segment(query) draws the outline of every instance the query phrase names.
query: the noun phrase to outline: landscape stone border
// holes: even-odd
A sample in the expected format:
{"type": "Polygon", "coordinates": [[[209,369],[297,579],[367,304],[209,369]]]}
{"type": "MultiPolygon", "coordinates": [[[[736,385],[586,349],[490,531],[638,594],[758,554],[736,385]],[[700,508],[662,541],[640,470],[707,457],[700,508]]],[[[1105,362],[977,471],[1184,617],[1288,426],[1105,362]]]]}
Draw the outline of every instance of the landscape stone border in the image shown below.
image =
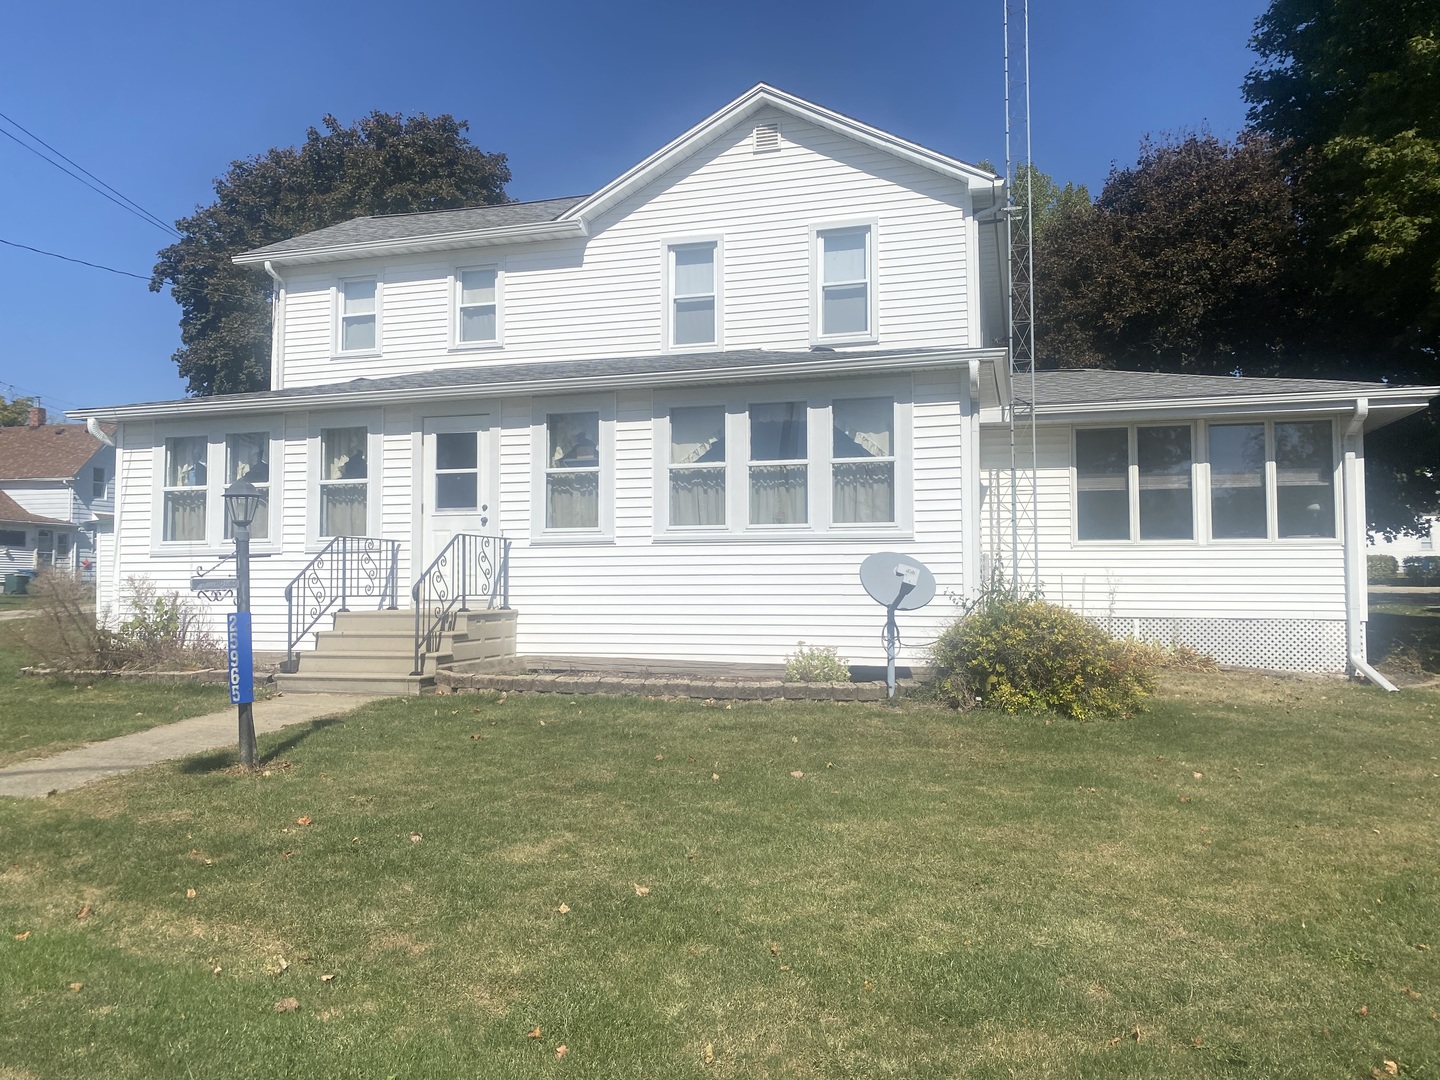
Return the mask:
{"type": "Polygon", "coordinates": [[[858,701],[878,702],[887,700],[887,685],[883,682],[788,682],[771,678],[717,677],[701,678],[659,674],[625,675],[577,672],[565,673],[530,672],[515,674],[461,672],[443,669],[436,672],[436,693],[455,694],[494,691],[500,692],[661,697],[733,701],[757,700],[858,701]]]}

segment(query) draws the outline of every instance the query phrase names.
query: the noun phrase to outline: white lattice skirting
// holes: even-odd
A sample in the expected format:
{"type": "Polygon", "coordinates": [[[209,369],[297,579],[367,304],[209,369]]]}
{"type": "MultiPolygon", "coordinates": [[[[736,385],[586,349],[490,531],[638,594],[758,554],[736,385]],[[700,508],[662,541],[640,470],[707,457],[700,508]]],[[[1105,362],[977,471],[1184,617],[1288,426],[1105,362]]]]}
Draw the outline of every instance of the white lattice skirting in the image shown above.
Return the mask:
{"type": "Polygon", "coordinates": [[[1185,644],[1207,654],[1223,665],[1319,673],[1343,673],[1348,669],[1344,620],[1288,619],[1216,619],[1173,617],[1092,617],[1092,621],[1116,637],[1130,637],[1163,646],[1185,644]]]}

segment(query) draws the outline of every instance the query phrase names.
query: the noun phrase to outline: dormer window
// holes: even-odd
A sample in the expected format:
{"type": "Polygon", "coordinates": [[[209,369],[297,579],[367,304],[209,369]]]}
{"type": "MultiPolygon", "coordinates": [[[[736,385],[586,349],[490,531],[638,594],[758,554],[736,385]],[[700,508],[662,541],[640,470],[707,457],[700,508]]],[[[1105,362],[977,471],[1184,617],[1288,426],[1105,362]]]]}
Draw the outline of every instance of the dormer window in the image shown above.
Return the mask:
{"type": "Polygon", "coordinates": [[[339,288],[339,304],[340,308],[338,334],[340,352],[371,352],[378,348],[378,282],[375,277],[349,279],[342,281],[339,288]]]}

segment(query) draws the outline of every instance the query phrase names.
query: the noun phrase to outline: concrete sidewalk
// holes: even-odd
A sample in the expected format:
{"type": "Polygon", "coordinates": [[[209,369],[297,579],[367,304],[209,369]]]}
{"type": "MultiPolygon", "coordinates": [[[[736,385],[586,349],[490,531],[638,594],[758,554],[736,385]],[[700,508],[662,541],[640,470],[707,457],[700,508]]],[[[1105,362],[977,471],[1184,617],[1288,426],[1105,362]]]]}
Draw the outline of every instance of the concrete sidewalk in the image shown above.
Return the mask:
{"type": "MultiPolygon", "coordinates": [[[[195,717],[0,769],[0,797],[43,797],[54,792],[67,791],[104,778],[149,765],[215,749],[237,746],[238,720],[236,707],[195,717]]],[[[286,695],[254,704],[254,719],[257,736],[288,726],[342,714],[375,699],[358,695],[318,694],[310,695],[286,695]]]]}

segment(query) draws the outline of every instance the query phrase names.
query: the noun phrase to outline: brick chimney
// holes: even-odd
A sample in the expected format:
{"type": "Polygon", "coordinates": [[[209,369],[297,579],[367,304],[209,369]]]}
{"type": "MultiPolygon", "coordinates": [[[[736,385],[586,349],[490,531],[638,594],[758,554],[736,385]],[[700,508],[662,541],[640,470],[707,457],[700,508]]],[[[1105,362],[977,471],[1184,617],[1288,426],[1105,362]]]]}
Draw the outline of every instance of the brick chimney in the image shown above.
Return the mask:
{"type": "Polygon", "coordinates": [[[36,406],[29,409],[27,420],[27,427],[33,429],[41,427],[46,424],[47,414],[45,408],[36,406]]]}

